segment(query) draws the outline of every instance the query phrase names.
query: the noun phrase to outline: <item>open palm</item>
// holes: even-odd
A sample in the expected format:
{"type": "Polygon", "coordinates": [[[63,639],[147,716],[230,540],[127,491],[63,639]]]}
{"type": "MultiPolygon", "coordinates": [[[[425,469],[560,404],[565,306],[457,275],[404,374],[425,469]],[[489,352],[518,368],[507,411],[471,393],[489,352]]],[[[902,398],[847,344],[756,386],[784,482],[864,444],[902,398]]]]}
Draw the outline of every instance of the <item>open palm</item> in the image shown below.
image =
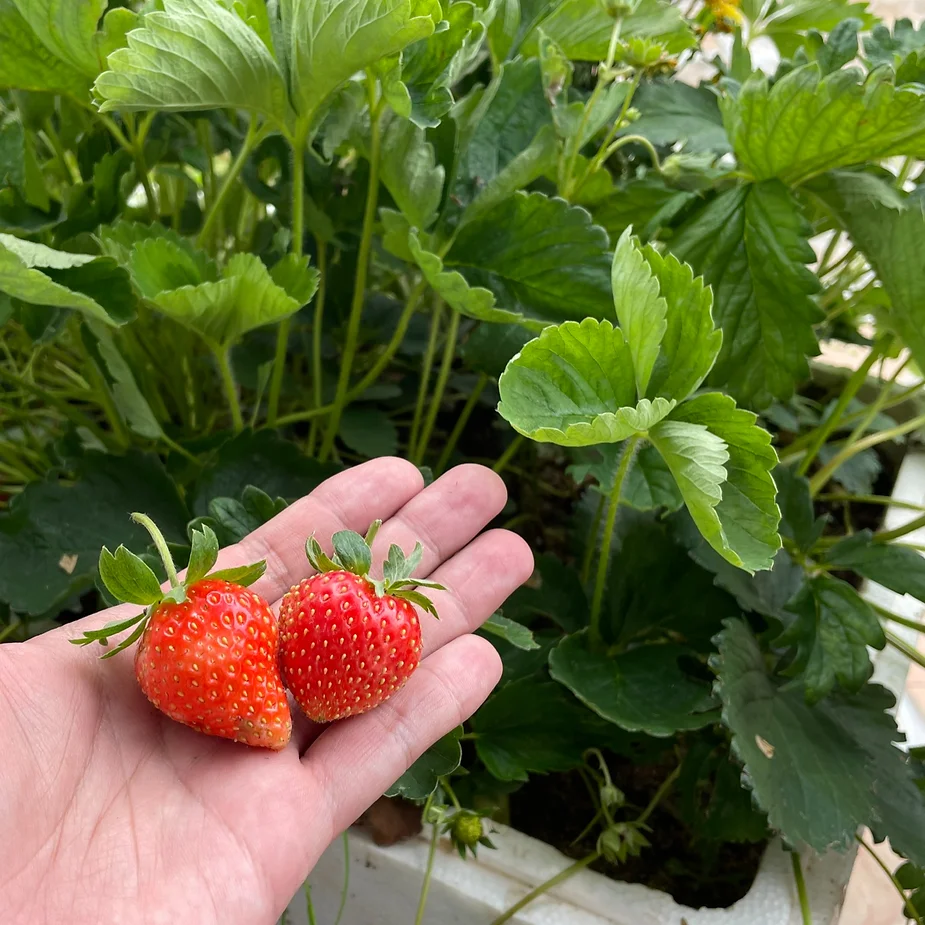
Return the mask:
{"type": "Polygon", "coordinates": [[[277,753],[203,736],[167,719],[147,702],[134,679],[131,651],[100,663],[98,647],[77,648],[67,639],[132,611],[128,606],[114,608],[27,642],[0,646],[0,919],[5,925],[195,923],[199,925],[261,925],[274,922],[327,845],[393,783],[427,747],[477,709],[497,680],[501,664],[490,643],[469,634],[531,573],[532,556],[522,540],[503,530],[477,535],[505,504],[505,489],[498,476],[478,466],[459,466],[424,490],[416,467],[396,459],[380,459],[340,474],[219,557],[222,569],[266,557],[269,569],[253,589],[273,602],[310,571],[304,552],[304,537],[313,530],[323,541],[342,528],[363,532],[374,518],[384,520],[373,551],[378,559],[393,541],[408,551],[417,539],[426,549],[420,571],[448,588],[432,594],[442,620],[423,616],[425,660],[404,689],[373,712],[322,728],[294,714],[293,741],[277,753]]]}

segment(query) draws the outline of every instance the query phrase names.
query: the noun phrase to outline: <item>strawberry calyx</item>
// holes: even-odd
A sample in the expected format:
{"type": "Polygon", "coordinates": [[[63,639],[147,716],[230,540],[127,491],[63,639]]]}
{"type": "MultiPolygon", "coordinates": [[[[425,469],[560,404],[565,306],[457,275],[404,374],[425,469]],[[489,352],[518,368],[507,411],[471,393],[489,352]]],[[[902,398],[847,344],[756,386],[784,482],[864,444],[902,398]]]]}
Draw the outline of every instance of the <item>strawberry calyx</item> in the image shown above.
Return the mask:
{"type": "Polygon", "coordinates": [[[359,576],[372,584],[377,596],[383,597],[387,595],[411,602],[439,619],[435,604],[418,589],[446,590],[438,583],[411,576],[422,560],[423,548],[420,542],[416,543],[411,554],[407,556],[397,544],[391,544],[388,555],[382,565],[383,578],[379,579],[371,577],[369,573],[372,565],[372,544],[382,522],[378,520],[372,523],[365,537],[353,531],[346,530],[335,533],[332,538],[333,555],[328,557],[312,533],[306,542],[306,554],[311,565],[317,572],[345,571],[359,576]]]}
{"type": "Polygon", "coordinates": [[[88,630],[82,636],[69,640],[76,645],[85,646],[95,642],[105,646],[111,637],[133,628],[131,634],[100,657],[108,658],[127,648],[140,638],[154,609],[164,602],[182,603],[187,600],[187,590],[196,583],[206,578],[222,580],[243,586],[251,584],[261,577],[267,568],[265,559],[250,565],[211,571],[217,560],[220,545],[214,532],[206,523],[192,529],[190,558],[185,577],[181,580],[163,534],[146,514],[132,513],[132,520],[144,527],[150,535],[159,554],[171,587],[164,592],[155,573],[143,559],[121,544],[114,553],[104,546],[101,551],[98,568],[101,580],[111,595],[120,601],[144,606],[145,610],[134,616],[109,623],[95,630],[88,630]]]}

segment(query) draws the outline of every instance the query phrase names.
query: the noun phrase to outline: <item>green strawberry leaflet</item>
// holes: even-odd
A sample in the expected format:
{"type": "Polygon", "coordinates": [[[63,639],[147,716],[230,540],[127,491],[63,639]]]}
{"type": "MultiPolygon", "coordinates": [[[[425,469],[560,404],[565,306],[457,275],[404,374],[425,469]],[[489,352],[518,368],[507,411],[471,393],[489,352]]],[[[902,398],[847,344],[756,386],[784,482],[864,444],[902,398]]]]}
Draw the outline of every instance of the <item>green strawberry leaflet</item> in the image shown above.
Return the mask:
{"type": "Polygon", "coordinates": [[[332,538],[333,556],[328,556],[312,534],[306,542],[306,554],[312,567],[318,572],[347,571],[365,579],[372,584],[376,595],[380,597],[387,595],[409,601],[439,619],[435,606],[431,600],[417,589],[446,590],[442,584],[411,576],[422,560],[423,548],[420,542],[416,543],[410,555],[406,556],[402,549],[396,544],[391,544],[387,558],[383,563],[383,579],[372,578],[369,574],[372,563],[371,547],[382,522],[378,520],[372,523],[365,537],[353,531],[345,530],[334,534],[332,538]]]}
{"type": "Polygon", "coordinates": [[[206,578],[225,581],[242,586],[248,586],[260,578],[266,570],[266,561],[221,570],[211,571],[217,560],[219,547],[215,532],[205,523],[192,530],[190,559],[185,578],[180,581],[166,542],[156,525],[145,514],[133,513],[131,518],[149,532],[161,557],[171,585],[169,590],[163,591],[153,570],[137,555],[121,545],[113,553],[106,546],[101,550],[99,562],[100,577],[108,591],[120,601],[137,604],[146,608],[142,613],[120,621],[111,622],[96,630],[88,630],[82,636],[69,640],[76,645],[85,646],[95,642],[107,646],[110,638],[134,627],[133,632],[101,657],[109,658],[133,645],[141,636],[154,609],[163,602],[184,603],[187,599],[187,589],[206,578]]]}

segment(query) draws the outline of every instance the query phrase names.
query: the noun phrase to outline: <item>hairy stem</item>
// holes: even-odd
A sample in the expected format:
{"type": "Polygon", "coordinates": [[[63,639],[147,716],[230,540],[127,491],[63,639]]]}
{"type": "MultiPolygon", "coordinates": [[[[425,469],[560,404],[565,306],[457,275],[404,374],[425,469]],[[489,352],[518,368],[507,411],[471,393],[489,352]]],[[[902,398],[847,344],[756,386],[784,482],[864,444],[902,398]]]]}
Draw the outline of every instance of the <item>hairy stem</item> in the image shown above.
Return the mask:
{"type": "Polygon", "coordinates": [[[408,456],[413,460],[417,457],[417,451],[426,402],[428,388],[433,367],[443,307],[441,302],[437,301],[432,314],[428,341],[422,358],[420,379],[412,423],[409,436],[408,456]]]}
{"type": "Polygon", "coordinates": [[[131,516],[132,520],[145,528],[151,537],[162,561],[172,589],[177,587],[180,583],[176,568],[164,537],[159,529],[151,518],[142,513],[134,512],[131,516]]]}
{"type": "Polygon", "coordinates": [[[905,891],[899,881],[883,860],[860,834],[856,834],[855,839],[859,845],[863,847],[889,879],[903,902],[904,915],[907,919],[911,918],[915,925],[925,925],[922,918],[911,904],[907,905],[905,891]]]}
{"type": "Polygon", "coordinates": [[[439,836],[439,830],[438,826],[435,822],[432,826],[432,830],[428,854],[415,921],[414,925],[422,925],[426,906],[433,867],[439,836]]]}
{"type": "Polygon", "coordinates": [[[451,309],[450,325],[446,335],[446,340],[434,392],[431,396],[428,411],[419,438],[417,450],[417,463],[421,464],[425,458],[437,416],[441,407],[456,351],[460,317],[459,313],[451,309]]]}
{"type": "Polygon", "coordinates": [[[158,203],[151,185],[148,168],[144,156],[144,134],[136,134],[133,114],[126,113],[126,126],[131,143],[131,152],[139,178],[145,193],[149,215],[149,219],[152,223],[157,222],[159,215],[158,203]]]}
{"type": "Polygon", "coordinates": [[[341,416],[347,401],[349,381],[356,352],[370,260],[372,241],[378,198],[381,131],[381,106],[376,100],[376,79],[371,75],[367,75],[367,86],[369,101],[371,130],[368,186],[357,262],[355,284],[348,322],[347,334],[333,406],[319,455],[321,460],[325,460],[331,453],[339,428],[341,416]]]}
{"type": "Polygon", "coordinates": [[[600,647],[603,643],[600,627],[600,617],[608,570],[613,534],[624,482],[639,445],[639,435],[634,435],[626,441],[622,458],[618,468],[613,489],[610,494],[599,556],[591,609],[589,632],[592,646],[600,647]]]}
{"type": "MultiPolygon", "coordinates": [[[[316,249],[319,274],[319,281],[318,290],[315,296],[315,302],[312,331],[312,384],[314,403],[314,408],[321,408],[323,399],[322,380],[322,339],[327,277],[327,242],[316,236],[316,249]]],[[[309,444],[309,456],[314,453],[317,431],[316,422],[313,421],[309,444]]]]}
{"type": "Polygon", "coordinates": [[[583,556],[580,575],[582,584],[586,585],[590,579],[591,568],[596,542],[604,512],[607,496],[601,491],[595,513],[593,517],[583,556]]]}
{"type": "Polygon", "coordinates": [[[492,468],[495,473],[500,474],[506,469],[511,461],[519,451],[526,439],[524,435],[517,433],[492,468]]]}
{"type": "Polygon", "coordinates": [[[213,351],[218,367],[223,388],[231,415],[235,433],[240,433],[243,429],[244,423],[236,384],[230,360],[230,348],[216,347],[213,351]]]}
{"type": "Polygon", "coordinates": [[[794,850],[791,855],[792,868],[800,906],[802,921],[802,925],[812,925],[812,918],[807,891],[801,864],[800,854],[794,850]]]}
{"type": "Polygon", "coordinates": [[[344,853],[344,876],[339,907],[334,923],[334,925],[338,925],[341,921],[345,908],[348,896],[350,872],[350,862],[349,835],[347,829],[342,833],[342,838],[344,853]]]}

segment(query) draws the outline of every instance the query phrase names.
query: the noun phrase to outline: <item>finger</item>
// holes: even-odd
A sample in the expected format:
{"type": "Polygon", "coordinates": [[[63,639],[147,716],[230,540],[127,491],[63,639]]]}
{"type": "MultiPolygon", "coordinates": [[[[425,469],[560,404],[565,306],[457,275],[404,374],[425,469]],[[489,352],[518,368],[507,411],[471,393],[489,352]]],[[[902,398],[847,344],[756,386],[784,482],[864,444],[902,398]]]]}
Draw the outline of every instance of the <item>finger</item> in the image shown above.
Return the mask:
{"type": "MultiPolygon", "coordinates": [[[[329,549],[330,537],[337,531],[347,529],[364,532],[373,520],[389,518],[410,501],[423,487],[423,479],[418,469],[409,462],[396,458],[379,458],[340,473],[328,479],[307,496],[295,502],[278,515],[236,544],[221,550],[215,568],[228,568],[266,559],[267,569],[263,577],[251,587],[253,591],[269,600],[276,600],[292,585],[312,572],[305,554],[305,539],[314,531],[329,549]]],[[[138,605],[123,605],[70,623],[60,631],[69,637],[77,637],[88,629],[131,615],[138,605]]]]}
{"type": "Polygon", "coordinates": [[[459,636],[473,631],[495,612],[514,591],[529,578],[533,571],[533,554],[528,544],[516,534],[498,529],[481,535],[431,574],[429,579],[445,586],[446,591],[426,591],[437,608],[439,620],[422,620],[423,645],[425,657],[459,636]]]}
{"type": "Polygon", "coordinates": [[[462,636],[425,660],[403,689],[373,711],[341,722],[326,729],[301,760],[309,774],[313,803],[327,813],[327,842],[350,825],[407,770],[427,748],[470,716],[485,699],[500,678],[501,662],[493,646],[487,641],[474,636],[462,636]]]}
{"type": "Polygon", "coordinates": [[[423,549],[422,561],[415,573],[420,577],[426,577],[440,564],[466,545],[503,509],[507,499],[507,488],[500,476],[484,466],[467,464],[455,467],[411,499],[380,530],[373,545],[374,573],[381,575],[383,562],[392,543],[398,545],[406,554],[410,554],[416,542],[421,542],[423,549]]]}

